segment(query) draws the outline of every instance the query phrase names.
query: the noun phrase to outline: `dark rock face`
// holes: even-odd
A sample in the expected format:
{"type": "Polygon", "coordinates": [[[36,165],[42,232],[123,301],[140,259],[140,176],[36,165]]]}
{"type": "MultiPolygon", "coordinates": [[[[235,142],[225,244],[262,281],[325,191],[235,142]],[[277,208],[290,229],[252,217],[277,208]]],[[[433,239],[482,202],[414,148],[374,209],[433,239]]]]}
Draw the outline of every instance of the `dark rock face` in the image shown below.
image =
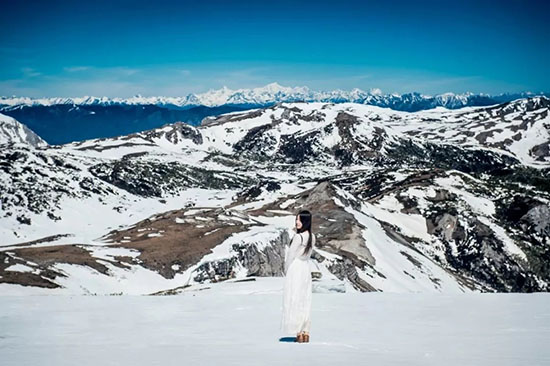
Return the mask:
{"type": "Polygon", "coordinates": [[[275,147],[277,142],[274,137],[270,136],[267,132],[271,129],[271,125],[263,125],[257,127],[251,128],[244,137],[233,146],[234,151],[238,154],[241,154],[247,156],[252,156],[258,160],[262,160],[262,158],[267,158],[270,151],[275,147]]]}
{"type": "Polygon", "coordinates": [[[342,142],[333,148],[334,155],[340,162],[341,166],[348,166],[355,162],[355,155],[359,150],[359,143],[354,138],[353,131],[355,125],[359,123],[358,118],[343,112],[339,112],[336,118],[335,124],[342,142]]]}
{"type": "Polygon", "coordinates": [[[200,126],[209,126],[222,124],[228,122],[235,122],[243,120],[257,117],[261,116],[264,112],[261,108],[253,111],[244,111],[241,113],[235,113],[223,115],[212,117],[206,117],[201,121],[200,126]]]}
{"type": "Polygon", "coordinates": [[[285,135],[281,136],[281,146],[278,151],[278,155],[286,162],[293,164],[302,163],[306,161],[315,161],[316,155],[314,149],[314,147],[316,140],[320,133],[319,131],[314,131],[300,136],[292,135],[285,135]]]}
{"type": "Polygon", "coordinates": [[[533,147],[530,152],[533,155],[537,157],[537,160],[541,161],[545,161],[544,157],[550,156],[550,142],[547,142],[540,144],[533,147]]]}
{"type": "Polygon", "coordinates": [[[57,217],[54,213],[59,207],[60,201],[67,197],[90,197],[93,192],[104,195],[115,194],[111,186],[94,182],[84,175],[80,168],[74,165],[72,161],[61,156],[21,146],[16,147],[5,147],[0,153],[0,171],[4,179],[4,187],[0,199],[4,215],[11,215],[16,212],[22,212],[18,222],[30,224],[30,220],[27,216],[28,212],[36,214],[46,213],[53,218],[57,217]],[[77,182],[82,191],[78,192],[70,188],[73,182],[77,182]]]}
{"type": "Polygon", "coordinates": [[[545,168],[541,169],[523,166],[516,166],[510,167],[506,167],[502,169],[495,170],[490,172],[492,182],[497,185],[504,181],[508,184],[518,184],[527,185],[544,192],[550,192],[550,168],[545,168]]]}
{"type": "Polygon", "coordinates": [[[539,201],[532,197],[519,195],[514,195],[512,199],[502,205],[497,211],[500,217],[504,220],[514,224],[518,224],[523,217],[528,214],[529,211],[535,208],[540,205],[544,205],[539,201]]]}
{"type": "Polygon", "coordinates": [[[90,172],[95,176],[104,181],[133,194],[146,197],[161,197],[165,194],[178,192],[186,188],[195,187],[217,189],[224,189],[237,188],[248,183],[248,179],[223,171],[218,172],[185,165],[175,162],[164,163],[160,162],[125,160],[120,160],[113,163],[103,163],[91,167],[90,172]]]}
{"type": "Polygon", "coordinates": [[[277,181],[273,180],[261,180],[260,182],[252,186],[245,189],[238,194],[237,193],[237,198],[244,200],[252,200],[256,198],[261,195],[264,191],[271,192],[278,191],[281,187],[277,181]]]}
{"type": "MultiPolygon", "coordinates": [[[[442,169],[453,169],[473,174],[484,173],[491,173],[519,163],[520,162],[511,157],[493,152],[482,150],[474,150],[466,149],[450,145],[438,145],[431,143],[425,143],[420,145],[411,141],[404,140],[399,143],[393,143],[388,153],[388,157],[395,162],[394,164],[406,162],[408,164],[419,167],[442,169]]],[[[379,165],[383,166],[389,162],[383,162],[379,165]]]]}
{"type": "Polygon", "coordinates": [[[191,140],[195,145],[200,145],[204,142],[201,133],[197,128],[182,122],[175,122],[175,123],[163,126],[161,128],[129,135],[126,138],[131,138],[139,135],[144,136],[148,140],[152,142],[152,140],[164,137],[165,139],[173,144],[177,144],[186,139],[191,140]]]}
{"type": "Polygon", "coordinates": [[[522,194],[517,194],[511,197],[508,197],[500,201],[496,210],[497,217],[504,225],[515,228],[511,236],[518,242],[523,243],[522,248],[526,254],[531,267],[536,273],[547,282],[550,278],[550,209],[548,205],[535,198],[522,194]]]}
{"type": "Polygon", "coordinates": [[[520,219],[522,226],[525,231],[529,231],[539,235],[544,238],[550,238],[550,207],[545,204],[541,204],[532,208],[524,215],[520,219]]]}
{"type": "Polygon", "coordinates": [[[448,243],[452,241],[456,248],[456,252],[452,251],[452,246],[448,245],[446,251],[446,258],[449,264],[455,269],[474,278],[499,292],[529,292],[541,290],[533,273],[525,267],[522,263],[507,255],[502,242],[488,226],[476,219],[468,223],[468,230],[458,222],[456,217],[445,214],[439,220],[435,232],[443,241],[448,243]]]}
{"type": "Polygon", "coordinates": [[[247,272],[247,276],[282,276],[284,273],[284,253],[285,247],[290,239],[287,231],[282,230],[278,236],[268,243],[264,243],[265,245],[264,249],[260,250],[256,244],[247,243],[233,244],[232,251],[236,254],[229,258],[207,262],[199,266],[194,272],[193,280],[197,282],[203,282],[207,281],[214,282],[235,278],[238,266],[243,267],[247,272]]]}
{"type": "Polygon", "coordinates": [[[334,122],[341,140],[333,149],[333,155],[339,162],[339,167],[343,167],[367,161],[373,161],[381,155],[381,150],[388,136],[385,130],[377,126],[373,127],[373,133],[369,136],[365,136],[361,135],[356,132],[356,127],[363,123],[356,116],[343,112],[339,112],[334,122]]]}
{"type": "Polygon", "coordinates": [[[330,265],[328,268],[337,278],[341,280],[348,279],[354,286],[358,290],[364,292],[372,292],[378,290],[372,286],[367,282],[360,278],[358,274],[356,269],[355,264],[352,260],[344,256],[343,259],[339,260],[335,263],[330,265]]]}

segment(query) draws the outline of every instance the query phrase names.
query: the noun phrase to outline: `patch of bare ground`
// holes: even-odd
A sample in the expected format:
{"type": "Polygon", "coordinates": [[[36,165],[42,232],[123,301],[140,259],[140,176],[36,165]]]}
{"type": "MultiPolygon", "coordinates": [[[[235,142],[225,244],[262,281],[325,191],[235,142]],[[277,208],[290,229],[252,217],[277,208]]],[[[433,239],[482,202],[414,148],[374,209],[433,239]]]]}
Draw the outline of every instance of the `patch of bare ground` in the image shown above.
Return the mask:
{"type": "Polygon", "coordinates": [[[221,208],[213,208],[199,211],[196,207],[188,210],[176,210],[157,215],[139,222],[130,229],[113,231],[103,238],[106,241],[113,241],[112,246],[116,247],[136,249],[141,253],[137,258],[142,266],[157,272],[166,278],[173,278],[177,272],[182,272],[198,262],[215,247],[220,244],[233,234],[247,230],[249,225],[236,217],[232,219],[231,212],[221,208]],[[175,264],[177,269],[172,269],[175,264]]]}

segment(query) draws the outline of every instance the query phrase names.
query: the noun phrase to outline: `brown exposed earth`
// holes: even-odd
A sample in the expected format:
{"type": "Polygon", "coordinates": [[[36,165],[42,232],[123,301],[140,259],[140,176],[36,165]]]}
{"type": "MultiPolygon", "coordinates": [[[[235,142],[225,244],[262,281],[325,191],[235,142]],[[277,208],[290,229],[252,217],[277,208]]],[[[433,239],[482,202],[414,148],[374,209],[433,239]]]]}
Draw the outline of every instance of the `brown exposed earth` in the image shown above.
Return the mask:
{"type": "MultiPolygon", "coordinates": [[[[75,244],[40,246],[33,246],[46,240],[40,240],[19,244],[22,248],[11,249],[0,253],[0,282],[43,287],[59,287],[53,280],[58,276],[65,275],[49,267],[56,263],[64,263],[88,266],[103,274],[109,275],[108,267],[101,262],[105,261],[122,268],[128,268],[130,264],[137,264],[157,272],[167,278],[173,278],[176,272],[182,272],[196,263],[213,248],[235,233],[247,230],[249,225],[238,219],[231,217],[232,213],[222,208],[206,208],[200,211],[195,208],[171,211],[142,220],[129,229],[112,231],[102,238],[108,247],[134,249],[139,251],[140,255],[136,257],[124,256],[114,256],[113,260],[99,259],[92,256],[93,245],[75,244]],[[10,271],[5,268],[18,263],[33,267],[37,271],[29,272],[10,271]],[[178,265],[177,270],[173,269],[172,265],[178,265]]],[[[257,225],[262,223],[250,222],[257,225]]]]}

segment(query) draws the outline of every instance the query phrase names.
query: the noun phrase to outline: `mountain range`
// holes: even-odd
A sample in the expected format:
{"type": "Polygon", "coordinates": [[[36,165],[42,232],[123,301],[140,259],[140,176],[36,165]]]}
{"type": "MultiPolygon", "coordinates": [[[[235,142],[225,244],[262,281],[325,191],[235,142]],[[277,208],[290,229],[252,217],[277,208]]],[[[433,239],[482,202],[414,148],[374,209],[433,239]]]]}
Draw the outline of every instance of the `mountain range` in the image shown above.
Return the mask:
{"type": "Polygon", "coordinates": [[[4,138],[0,155],[0,183],[3,187],[0,226],[0,289],[46,293],[101,293],[176,294],[190,286],[253,276],[270,277],[283,275],[283,260],[296,213],[305,208],[314,213],[313,228],[318,242],[313,256],[312,271],[315,292],[379,291],[400,292],[520,292],[548,291],[550,282],[550,99],[541,95],[483,107],[441,108],[410,112],[351,102],[280,102],[267,106],[204,117],[197,126],[181,122],[110,138],[98,138],[58,145],[32,144],[23,138],[4,138]]]}
{"type": "Polygon", "coordinates": [[[88,96],[75,98],[50,98],[0,97],[0,112],[21,121],[50,144],[62,144],[70,142],[102,137],[113,137],[159,127],[164,124],[180,121],[197,126],[204,117],[235,111],[266,107],[282,102],[356,103],[412,112],[440,107],[454,109],[470,106],[489,106],[511,101],[516,99],[550,94],[546,93],[519,93],[494,95],[466,93],[462,94],[448,93],[432,96],[419,93],[395,94],[384,94],[376,89],[367,92],[356,88],[351,90],[314,91],[306,87],[287,87],[274,83],[257,88],[232,90],[226,87],[198,94],[189,94],[183,97],[144,97],[139,95],[129,98],[113,98],[88,96]]]}
{"type": "Polygon", "coordinates": [[[522,98],[540,95],[549,95],[550,93],[534,93],[530,92],[514,93],[505,93],[496,95],[467,93],[458,94],[452,93],[446,93],[432,96],[416,92],[401,94],[394,93],[384,94],[378,89],[373,89],[367,92],[357,88],[348,91],[339,89],[328,91],[315,91],[305,87],[284,87],[275,82],[257,88],[233,90],[225,86],[220,89],[197,94],[191,93],[183,97],[166,97],[158,96],[146,97],[139,95],[129,98],[114,98],[87,96],[72,98],[44,98],[12,97],[0,97],[0,106],[8,107],[35,106],[48,106],[65,104],[82,106],[87,105],[152,105],[175,108],[186,108],[199,106],[216,107],[227,105],[253,105],[260,106],[280,102],[291,102],[295,101],[312,102],[328,102],[332,103],[351,102],[372,105],[406,111],[415,111],[434,108],[439,106],[451,109],[460,108],[466,106],[479,106],[496,104],[522,98]]]}

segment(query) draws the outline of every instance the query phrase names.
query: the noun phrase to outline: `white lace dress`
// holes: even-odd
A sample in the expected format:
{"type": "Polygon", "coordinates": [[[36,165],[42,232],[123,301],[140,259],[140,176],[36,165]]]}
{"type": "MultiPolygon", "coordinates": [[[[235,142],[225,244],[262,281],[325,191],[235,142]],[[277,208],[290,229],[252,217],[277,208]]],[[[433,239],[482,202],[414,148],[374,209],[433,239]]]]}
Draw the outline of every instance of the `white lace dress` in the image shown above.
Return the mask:
{"type": "Polygon", "coordinates": [[[285,248],[285,264],[284,262],[285,274],[283,292],[283,306],[281,324],[280,328],[283,332],[295,335],[300,332],[304,331],[309,333],[311,321],[310,316],[311,310],[312,288],[312,282],[310,266],[310,259],[315,243],[315,235],[312,235],[312,247],[306,254],[302,253],[306,248],[309,232],[297,233],[294,228],[294,234],[291,240],[290,246],[285,248]]]}

